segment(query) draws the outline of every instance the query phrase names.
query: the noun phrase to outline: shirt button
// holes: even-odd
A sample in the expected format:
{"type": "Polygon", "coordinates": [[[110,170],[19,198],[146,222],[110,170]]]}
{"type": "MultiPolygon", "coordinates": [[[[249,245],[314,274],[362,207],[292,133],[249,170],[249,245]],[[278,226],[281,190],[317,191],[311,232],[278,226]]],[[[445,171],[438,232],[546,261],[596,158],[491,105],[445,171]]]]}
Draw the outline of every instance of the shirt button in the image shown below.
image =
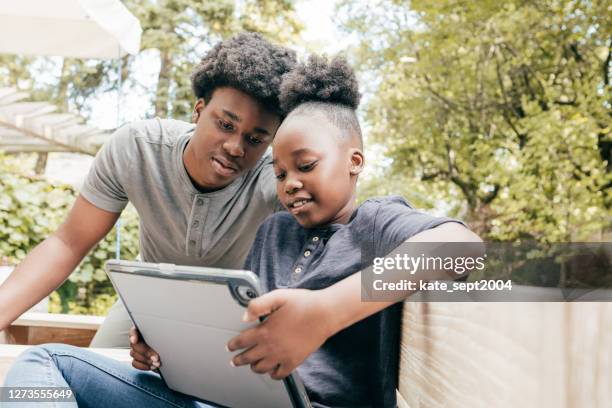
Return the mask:
{"type": "Polygon", "coordinates": [[[304,252],[304,257],[307,257],[311,255],[311,251],[307,250],[304,252]]]}
{"type": "Polygon", "coordinates": [[[194,244],[195,246],[196,242],[195,240],[191,240],[190,239],[189,244],[193,246],[194,244]]]}
{"type": "Polygon", "coordinates": [[[300,267],[296,267],[294,271],[296,273],[300,273],[302,272],[302,268],[300,267]]]}
{"type": "Polygon", "coordinates": [[[197,199],[196,203],[198,206],[202,206],[204,203],[203,199],[197,199]]]}
{"type": "Polygon", "coordinates": [[[312,238],[312,241],[316,242],[320,239],[318,238],[320,237],[316,236],[312,238]]]}
{"type": "Polygon", "coordinates": [[[197,220],[195,220],[192,225],[195,229],[196,228],[199,226],[199,221],[197,220]]]}

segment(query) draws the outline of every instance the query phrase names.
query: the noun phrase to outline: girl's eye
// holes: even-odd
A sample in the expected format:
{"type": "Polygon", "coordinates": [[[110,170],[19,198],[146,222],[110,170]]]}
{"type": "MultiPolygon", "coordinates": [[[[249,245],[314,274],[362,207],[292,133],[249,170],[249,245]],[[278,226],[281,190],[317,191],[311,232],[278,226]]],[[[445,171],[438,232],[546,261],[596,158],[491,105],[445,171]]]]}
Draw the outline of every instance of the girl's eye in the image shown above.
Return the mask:
{"type": "Polygon", "coordinates": [[[254,145],[257,145],[263,142],[259,139],[255,137],[249,135],[248,138],[248,142],[254,145]]]}
{"type": "Polygon", "coordinates": [[[278,173],[280,174],[276,175],[276,178],[278,181],[282,181],[285,177],[285,173],[278,173]]]}
{"type": "Polygon", "coordinates": [[[227,131],[231,131],[233,130],[233,126],[231,123],[221,120],[218,121],[219,127],[223,130],[227,131]]]}
{"type": "Polygon", "coordinates": [[[302,165],[299,166],[298,169],[303,172],[307,172],[313,169],[316,163],[317,162],[313,162],[309,163],[302,165]]]}

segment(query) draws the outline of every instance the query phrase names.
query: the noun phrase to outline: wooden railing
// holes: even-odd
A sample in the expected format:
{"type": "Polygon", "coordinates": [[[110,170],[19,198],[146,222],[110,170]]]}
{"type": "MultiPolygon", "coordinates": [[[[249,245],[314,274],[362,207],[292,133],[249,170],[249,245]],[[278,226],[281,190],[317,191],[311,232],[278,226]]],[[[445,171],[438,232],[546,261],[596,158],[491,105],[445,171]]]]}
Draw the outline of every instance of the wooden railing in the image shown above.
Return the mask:
{"type": "Polygon", "coordinates": [[[6,330],[0,334],[0,343],[28,345],[33,345],[47,343],[64,343],[84,347],[88,346],[96,332],[104,320],[104,317],[94,316],[60,314],[40,313],[29,312],[24,314],[19,318],[6,330]]]}
{"type": "Polygon", "coordinates": [[[400,407],[422,407],[435,408],[460,407],[583,408],[612,407],[612,303],[415,303],[407,302],[404,309],[399,388],[401,396],[400,407]]]}

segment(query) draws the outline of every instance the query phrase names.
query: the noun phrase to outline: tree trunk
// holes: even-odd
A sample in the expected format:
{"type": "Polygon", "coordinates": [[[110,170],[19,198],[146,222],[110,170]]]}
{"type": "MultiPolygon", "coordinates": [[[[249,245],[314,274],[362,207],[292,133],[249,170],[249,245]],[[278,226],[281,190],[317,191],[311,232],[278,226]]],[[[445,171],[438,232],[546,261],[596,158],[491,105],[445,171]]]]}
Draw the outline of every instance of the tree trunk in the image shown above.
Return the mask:
{"type": "Polygon", "coordinates": [[[46,152],[40,152],[42,153],[38,153],[35,168],[35,174],[39,175],[43,175],[45,171],[48,157],[48,153],[46,152]]]}
{"type": "Polygon", "coordinates": [[[469,223],[470,229],[481,237],[481,238],[486,239],[490,234],[492,226],[491,222],[497,215],[490,205],[480,202],[476,208],[468,210],[468,216],[467,222],[469,223]]]}
{"type": "MultiPolygon", "coordinates": [[[[68,112],[68,84],[71,79],[69,75],[69,65],[67,62],[66,58],[64,58],[62,64],[59,84],[58,84],[54,102],[61,112],[68,112]]],[[[46,164],[46,158],[45,161],[46,164]]]]}
{"type": "Polygon", "coordinates": [[[171,56],[169,50],[160,50],[161,67],[159,72],[155,103],[155,116],[162,117],[168,117],[168,104],[171,70],[172,67],[171,62],[171,56]]]}

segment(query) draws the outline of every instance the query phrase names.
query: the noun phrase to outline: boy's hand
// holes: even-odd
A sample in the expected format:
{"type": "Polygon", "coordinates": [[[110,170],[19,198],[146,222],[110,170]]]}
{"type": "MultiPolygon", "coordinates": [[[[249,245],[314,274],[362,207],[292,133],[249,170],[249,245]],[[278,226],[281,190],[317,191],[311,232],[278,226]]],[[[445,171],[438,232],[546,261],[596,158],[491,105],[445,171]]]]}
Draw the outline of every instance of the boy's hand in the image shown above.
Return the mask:
{"type": "Polygon", "coordinates": [[[229,351],[248,349],[233,357],[231,364],[237,366],[249,364],[255,373],[269,373],[271,378],[279,380],[287,376],[313,352],[317,350],[337,329],[334,324],[334,315],[321,291],[301,289],[278,289],[250,301],[243,321],[254,321],[261,316],[268,316],[260,325],[246,330],[229,341],[227,345],[229,351]]]}
{"type": "Polygon", "coordinates": [[[155,370],[161,366],[161,362],[158,354],[143,341],[138,331],[134,326],[130,330],[130,349],[131,347],[130,355],[133,359],[132,366],[138,369],[147,371],[150,370],[155,370]]]}

